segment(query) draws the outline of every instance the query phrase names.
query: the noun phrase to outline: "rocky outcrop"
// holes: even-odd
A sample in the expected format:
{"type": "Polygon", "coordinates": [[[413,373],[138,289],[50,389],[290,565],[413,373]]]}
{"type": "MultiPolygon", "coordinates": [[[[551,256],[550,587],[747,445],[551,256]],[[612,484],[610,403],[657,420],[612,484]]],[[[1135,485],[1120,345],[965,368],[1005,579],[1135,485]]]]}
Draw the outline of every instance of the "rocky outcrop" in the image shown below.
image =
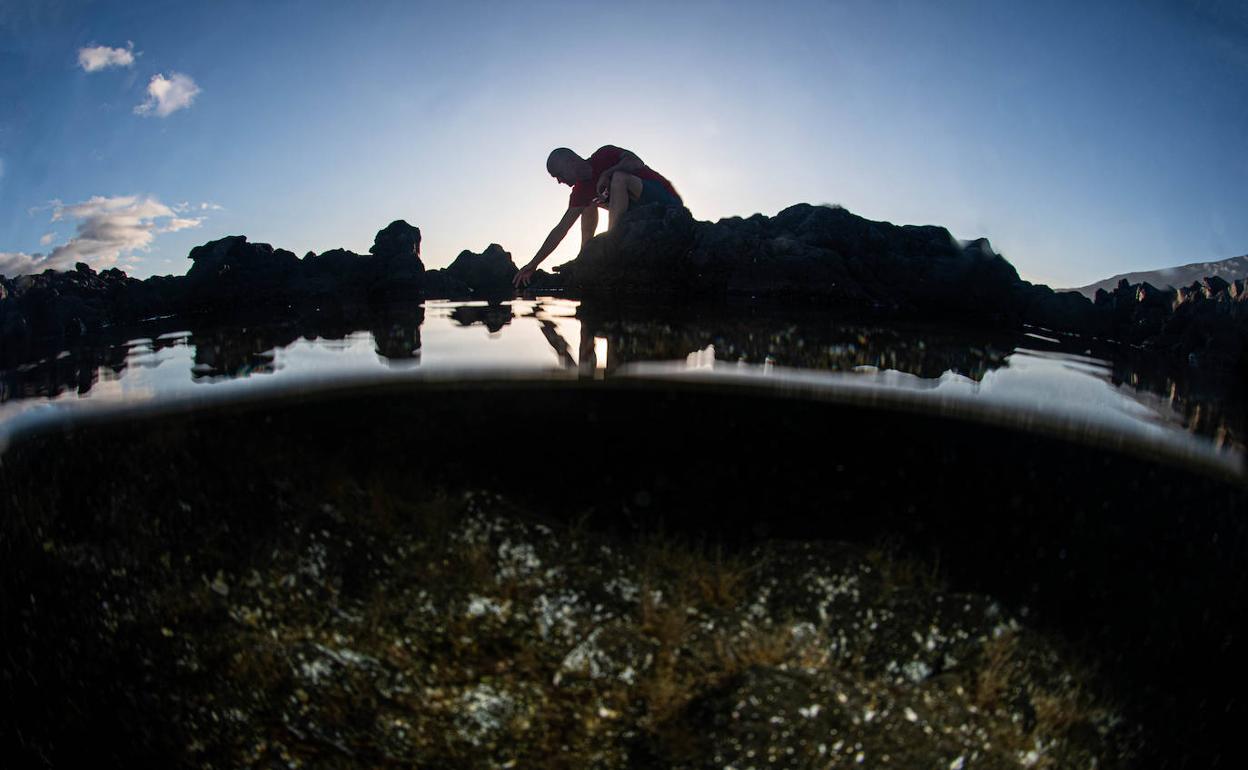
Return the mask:
{"type": "MultiPolygon", "coordinates": [[[[531,294],[563,290],[576,297],[624,299],[637,304],[732,297],[802,303],[829,311],[845,309],[926,320],[951,320],[996,326],[1034,325],[1058,331],[1095,335],[1155,348],[1201,366],[1248,370],[1248,315],[1243,280],[1230,283],[1215,276],[1177,291],[1122,283],[1112,292],[1099,291],[1094,302],[1076,292],[1058,292],[1022,280],[1013,266],[984,239],[959,243],[945,228],[870,221],[838,207],[797,204],[771,216],[732,217],[712,223],[694,220],[687,209],[648,205],[629,212],[612,232],[595,237],[557,275],[538,271],[529,287],[531,294]]],[[[420,230],[399,219],[379,232],[367,255],[336,249],[299,258],[285,250],[232,235],[197,247],[188,254],[193,264],[187,276],[134,280],[117,269],[96,273],[84,264],[68,274],[51,272],[0,281],[1,360],[13,360],[12,351],[35,339],[63,342],[105,325],[176,313],[239,312],[303,313],[347,305],[418,301],[424,297],[501,299],[512,296],[516,265],[507,251],[493,243],[480,253],[464,251],[445,269],[426,271],[420,259],[420,230]]]]}
{"type": "Polygon", "coordinates": [[[1248,375],[1248,278],[1230,282],[1212,275],[1183,288],[1162,290],[1147,283],[1131,285],[1124,278],[1113,291],[1098,290],[1095,295],[1095,307],[1109,318],[1117,339],[1188,359],[1189,364],[1212,369],[1232,369],[1248,375]]]}
{"type": "Polygon", "coordinates": [[[344,249],[335,249],[318,254],[310,252],[301,260],[292,253],[266,244],[248,243],[244,236],[226,237],[192,249],[189,255],[194,264],[188,274],[190,310],[242,307],[361,303],[419,298],[423,283],[424,266],[419,257],[420,230],[399,219],[378,232],[369,255],[360,255],[344,249]]]}
{"type": "Polygon", "coordinates": [[[0,276],[0,365],[10,365],[19,360],[27,345],[37,340],[50,338],[62,341],[71,341],[108,324],[137,321],[146,318],[179,312],[184,305],[185,279],[160,277],[142,281],[129,277],[119,269],[108,269],[98,273],[82,262],[73,271],[57,272],[49,270],[40,274],[20,276],[11,280],[0,276]]]}
{"type": "MultiPolygon", "coordinates": [[[[804,299],[834,306],[867,306],[893,313],[931,314],[1017,321],[1025,320],[1032,308],[1056,322],[1078,308],[1080,301],[1022,281],[1013,266],[983,239],[960,244],[944,227],[900,225],[864,219],[841,208],[800,204],[786,208],[774,217],[727,218],[714,223],[695,221],[686,209],[648,206],[629,213],[614,232],[590,240],[577,260],[564,269],[569,286],[586,294],[621,296],[745,296],[755,298],[804,299]]],[[[1082,327],[1085,317],[1068,325],[1082,327]]]]}
{"type": "Polygon", "coordinates": [[[268,244],[248,243],[246,236],[229,236],[193,248],[188,256],[193,264],[186,276],[188,292],[187,303],[192,308],[244,306],[253,308],[256,304],[285,303],[297,290],[296,285],[304,267],[296,255],[284,249],[275,249],[268,244]]]}
{"type": "Polygon", "coordinates": [[[798,204],[773,216],[731,217],[714,223],[694,220],[686,209],[648,206],[629,212],[614,231],[591,239],[576,260],[564,266],[561,276],[571,293],[629,301],[674,301],[689,297],[797,300],[835,308],[872,308],[893,315],[1012,325],[1033,325],[1057,331],[1104,336],[1157,349],[1201,366],[1248,371],[1248,304],[1244,282],[1211,277],[1184,289],[1168,290],[1122,282],[1113,293],[1098,292],[1094,302],[1075,291],[1057,291],[1022,280],[1012,265],[983,238],[962,244],[942,227],[891,224],[863,219],[841,208],[798,204]]]}
{"type": "Polygon", "coordinates": [[[1162,289],[1181,288],[1202,280],[1207,277],[1217,277],[1229,282],[1248,277],[1248,254],[1212,262],[1197,262],[1155,270],[1126,273],[1113,276],[1091,284],[1073,289],[1092,299],[1098,290],[1113,292],[1124,278],[1130,285],[1147,283],[1162,289]]]}
{"type": "MultiPolygon", "coordinates": [[[[274,320],[311,313],[332,313],[346,307],[419,301],[428,293],[434,296],[473,296],[476,286],[447,277],[428,281],[420,256],[421,230],[399,219],[378,232],[369,254],[361,255],[341,248],[298,258],[294,253],[262,243],[252,243],[244,236],[228,236],[193,248],[188,256],[193,265],[185,276],[162,276],[139,281],[114,268],[97,273],[81,262],[73,272],[46,271],[9,280],[0,275],[0,365],[9,365],[24,358],[33,346],[57,346],[109,325],[130,323],[157,316],[216,313],[262,315],[274,320]]],[[[509,261],[510,257],[495,245],[482,256],[484,265],[496,271],[501,268],[499,256],[509,261]]],[[[466,271],[468,280],[487,280],[489,273],[466,271]]],[[[494,289],[497,279],[482,287],[494,289]]]]}
{"type": "Polygon", "coordinates": [[[436,286],[440,294],[450,297],[494,297],[511,296],[514,292],[513,280],[518,270],[510,254],[497,244],[492,243],[480,254],[466,250],[462,251],[446,269],[429,271],[427,278],[431,286],[436,286]]]}

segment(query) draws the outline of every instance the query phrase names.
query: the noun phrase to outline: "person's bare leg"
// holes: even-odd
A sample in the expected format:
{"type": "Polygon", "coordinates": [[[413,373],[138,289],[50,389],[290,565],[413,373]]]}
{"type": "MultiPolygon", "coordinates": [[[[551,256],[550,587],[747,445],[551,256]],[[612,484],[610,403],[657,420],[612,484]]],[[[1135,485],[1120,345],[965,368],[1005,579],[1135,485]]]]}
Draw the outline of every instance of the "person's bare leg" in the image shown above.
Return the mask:
{"type": "Polygon", "coordinates": [[[609,214],[608,231],[612,230],[623,214],[627,211],[630,201],[636,200],[640,197],[642,190],[642,182],[640,178],[631,174],[617,171],[611,177],[609,204],[609,214]]]}
{"type": "Polygon", "coordinates": [[[598,208],[596,203],[590,203],[582,212],[581,217],[582,247],[595,235],[598,223],[598,208]]]}

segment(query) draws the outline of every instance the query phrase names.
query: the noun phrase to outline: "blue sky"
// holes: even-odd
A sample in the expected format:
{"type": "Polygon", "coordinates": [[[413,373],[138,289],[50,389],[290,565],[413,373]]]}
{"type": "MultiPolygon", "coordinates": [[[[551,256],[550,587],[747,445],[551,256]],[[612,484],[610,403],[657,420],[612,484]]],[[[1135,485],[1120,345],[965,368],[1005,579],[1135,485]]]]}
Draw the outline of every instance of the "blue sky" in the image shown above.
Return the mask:
{"type": "MultiPolygon", "coordinates": [[[[1248,5],[1229,2],[1052,3],[798,2],[576,3],[48,2],[0,0],[0,266],[41,268],[56,260],[121,265],[137,276],[186,272],[191,246],[237,233],[302,253],[340,247],[365,252],[377,230],[398,217],[422,227],[426,266],[445,266],[460,251],[499,242],[523,265],[567,206],[567,192],[544,172],[546,153],[563,144],[586,155],[605,142],[629,148],[674,182],[697,218],[771,213],[795,202],[838,203],[870,219],[945,225],[959,238],[988,237],[1027,277],[1060,286],[1086,283],[1116,273],[1248,253],[1248,5]]],[[[580,242],[574,231],[547,264],[574,257],[580,242]]]]}

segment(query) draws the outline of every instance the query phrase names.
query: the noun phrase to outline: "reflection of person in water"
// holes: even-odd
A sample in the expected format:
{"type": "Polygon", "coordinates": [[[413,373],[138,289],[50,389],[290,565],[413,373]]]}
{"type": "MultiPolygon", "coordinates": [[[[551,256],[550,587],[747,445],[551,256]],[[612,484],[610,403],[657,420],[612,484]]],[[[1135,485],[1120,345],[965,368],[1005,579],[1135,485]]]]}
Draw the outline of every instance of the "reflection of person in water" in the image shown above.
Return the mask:
{"type": "MultiPolygon", "coordinates": [[[[556,325],[548,319],[540,320],[542,333],[556,353],[562,366],[570,369],[576,368],[580,377],[592,379],[599,375],[595,335],[587,322],[581,322],[579,347],[577,356],[573,357],[569,343],[561,336],[556,325]]],[[[610,361],[603,361],[605,370],[610,361]]],[[[607,372],[603,371],[601,375],[605,376],[607,372]]]]}
{"type": "Polygon", "coordinates": [[[658,203],[669,206],[682,206],[683,201],[671,183],[661,175],[648,167],[632,152],[609,144],[598,149],[586,160],[568,148],[558,148],[551,152],[547,161],[547,170],[558,182],[572,187],[568,208],[559,222],[550,233],[533,259],[518,272],[513,282],[518,287],[528,284],[540,263],[556,249],[577,219],[581,220],[582,246],[595,234],[598,222],[598,207],[607,208],[609,214],[608,229],[613,228],[623,214],[632,206],[658,203]]]}

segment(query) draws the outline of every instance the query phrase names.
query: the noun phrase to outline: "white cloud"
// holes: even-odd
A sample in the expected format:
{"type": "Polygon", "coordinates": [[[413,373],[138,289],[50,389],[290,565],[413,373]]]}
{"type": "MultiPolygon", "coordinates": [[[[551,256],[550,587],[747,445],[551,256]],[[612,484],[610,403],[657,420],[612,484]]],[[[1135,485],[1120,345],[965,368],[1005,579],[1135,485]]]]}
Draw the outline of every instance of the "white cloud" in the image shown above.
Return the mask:
{"type": "Polygon", "coordinates": [[[184,229],[198,227],[202,222],[202,218],[173,218],[167,225],[156,232],[175,232],[184,229]]]}
{"type": "Polygon", "coordinates": [[[40,254],[30,255],[18,252],[0,252],[0,275],[11,277],[27,273],[38,272],[39,268],[33,266],[44,256],[40,254]]]}
{"type": "Polygon", "coordinates": [[[219,211],[224,210],[222,206],[218,204],[210,202],[202,202],[197,204],[193,204],[184,200],[183,202],[170,206],[174,211],[180,214],[191,211],[198,211],[202,212],[209,211],[219,211]]]}
{"type": "Polygon", "coordinates": [[[135,107],[134,112],[140,115],[149,115],[154,114],[159,117],[165,117],[180,109],[188,108],[202,89],[189,76],[172,71],[167,79],[163,74],[154,75],[149,82],[147,89],[147,98],[143,103],[135,107]]]}
{"type": "Polygon", "coordinates": [[[45,233],[40,239],[40,245],[46,246],[51,244],[55,237],[54,233],[45,233]]]}
{"type": "Polygon", "coordinates": [[[13,252],[0,253],[0,273],[8,276],[37,272],[47,269],[69,269],[75,262],[85,262],[98,269],[115,265],[120,258],[131,259],[136,251],[147,251],[155,235],[199,226],[203,219],[177,217],[172,209],[153,197],[121,196],[110,197],[96,196],[87,201],[70,205],[54,203],[51,221],[75,221],[76,234],[65,243],[54,248],[48,254],[13,252]]]}
{"type": "Polygon", "coordinates": [[[126,48],[112,48],[104,46],[85,47],[78,50],[78,65],[86,72],[93,72],[112,67],[132,66],[135,59],[133,52],[133,43],[128,42],[126,48]]]}

